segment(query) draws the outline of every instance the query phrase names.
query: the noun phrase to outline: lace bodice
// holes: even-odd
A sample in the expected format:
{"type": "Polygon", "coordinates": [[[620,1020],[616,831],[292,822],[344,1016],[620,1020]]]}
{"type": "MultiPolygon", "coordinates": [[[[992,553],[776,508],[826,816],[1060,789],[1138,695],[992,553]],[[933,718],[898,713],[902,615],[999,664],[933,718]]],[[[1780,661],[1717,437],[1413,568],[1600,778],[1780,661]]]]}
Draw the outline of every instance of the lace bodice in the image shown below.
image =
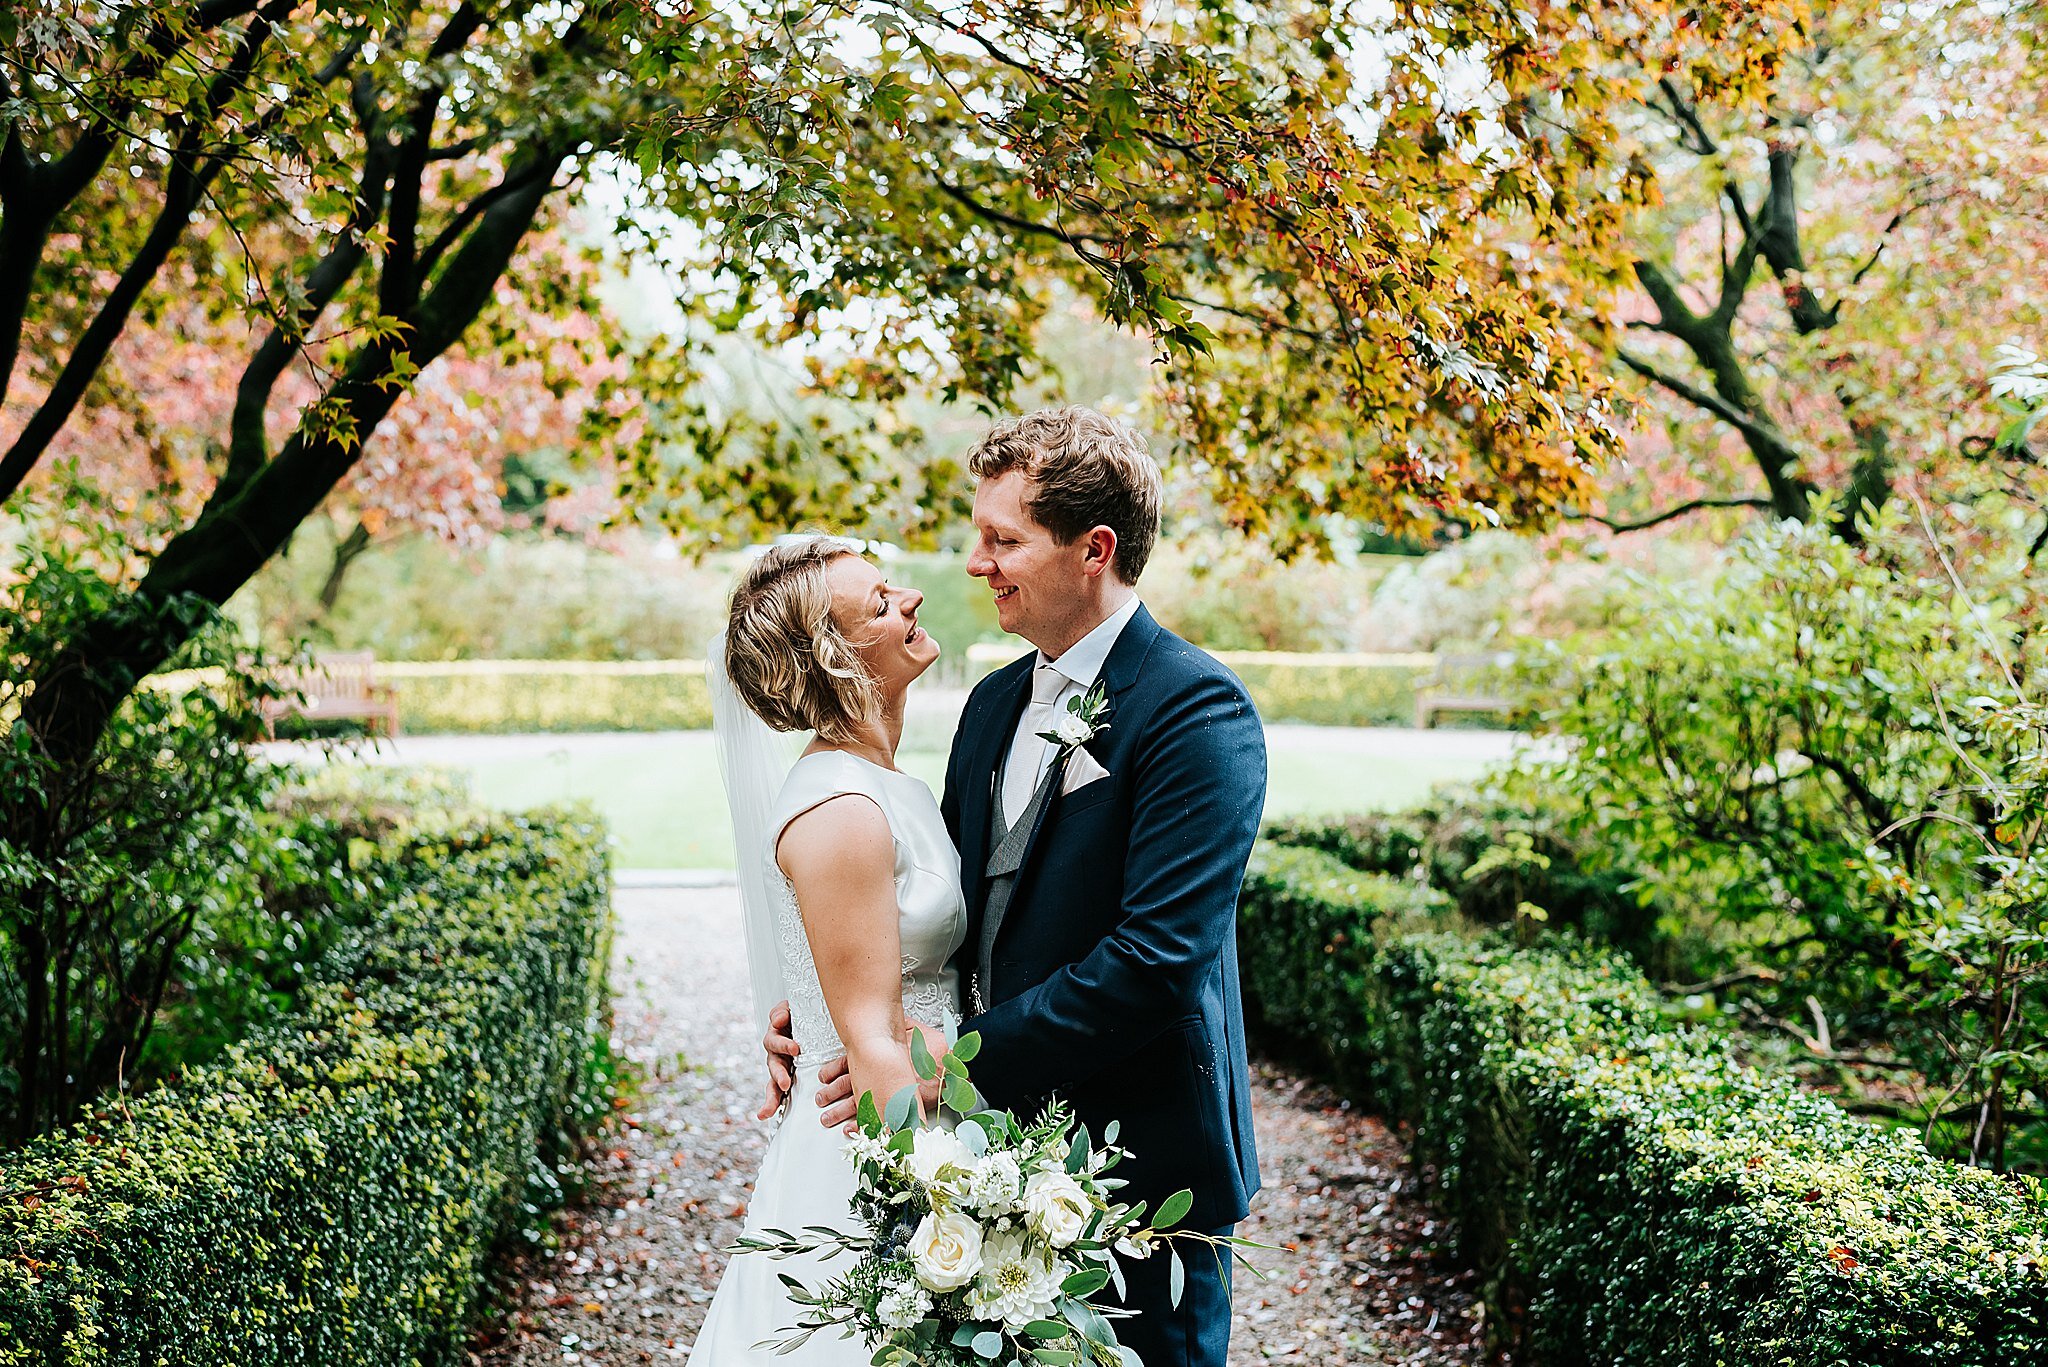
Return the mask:
{"type": "MultiPolygon", "coordinates": [[[[888,822],[895,846],[894,873],[902,963],[903,1003],[906,1016],[952,1035],[959,1020],[958,981],[949,961],[964,941],[966,920],[959,861],[932,790],[921,780],[840,751],[820,751],[797,760],[776,801],[771,849],[789,822],[832,797],[857,793],[874,800],[888,822]]],[[[801,1047],[800,1064],[809,1068],[845,1054],[831,1020],[793,889],[778,865],[770,869],[776,931],[791,1012],[792,1032],[801,1047]]]]}

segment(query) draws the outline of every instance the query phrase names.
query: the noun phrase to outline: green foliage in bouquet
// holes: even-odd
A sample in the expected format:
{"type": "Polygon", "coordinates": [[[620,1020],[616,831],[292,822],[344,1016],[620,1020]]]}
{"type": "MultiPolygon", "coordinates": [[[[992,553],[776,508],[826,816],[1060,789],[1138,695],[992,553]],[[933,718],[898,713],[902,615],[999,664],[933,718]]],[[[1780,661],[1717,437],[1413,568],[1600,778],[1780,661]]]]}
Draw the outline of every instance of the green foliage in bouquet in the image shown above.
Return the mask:
{"type": "Polygon", "coordinates": [[[1137,1358],[1117,1341],[1113,1320],[1125,1312],[1093,1302],[1107,1286],[1124,1287],[1121,1260],[1164,1254],[1169,1260],[1169,1292],[1177,1304],[1187,1275],[1176,1241],[1210,1244],[1219,1258],[1251,1244],[1173,1229],[1193,1206],[1191,1192],[1176,1192],[1147,1220],[1145,1203],[1123,1204],[1113,1198],[1124,1182],[1109,1174],[1125,1156],[1112,1120],[1099,1146],[1057,1101],[1027,1123],[1007,1111],[983,1108],[967,1074],[980,1040],[970,1032],[938,1060],[913,1033],[912,1060],[924,1081],[940,1081],[950,1123],[932,1123],[920,1114],[916,1089],[906,1088],[884,1106],[863,1094],[846,1154],[858,1174],[853,1210],[859,1233],[810,1226],[800,1234],[774,1229],[740,1239],[736,1251],[783,1257],[824,1252],[851,1256],[851,1266],[818,1289],[781,1277],[804,1316],[774,1344],[791,1352],[822,1330],[861,1335],[878,1367],[1135,1367],[1137,1358]]]}

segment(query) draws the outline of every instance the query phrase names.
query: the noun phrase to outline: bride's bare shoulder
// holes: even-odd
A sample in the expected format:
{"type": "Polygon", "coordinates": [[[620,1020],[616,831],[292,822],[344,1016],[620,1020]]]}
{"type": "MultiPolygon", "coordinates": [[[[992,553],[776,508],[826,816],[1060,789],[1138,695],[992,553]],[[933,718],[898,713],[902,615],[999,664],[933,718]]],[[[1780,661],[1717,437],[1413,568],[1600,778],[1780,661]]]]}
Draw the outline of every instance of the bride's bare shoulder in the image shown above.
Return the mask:
{"type": "Polygon", "coordinates": [[[877,799],[865,791],[827,791],[783,823],[776,847],[777,862],[792,881],[800,885],[812,876],[857,877],[872,865],[892,875],[894,862],[893,839],[889,823],[877,799]]]}

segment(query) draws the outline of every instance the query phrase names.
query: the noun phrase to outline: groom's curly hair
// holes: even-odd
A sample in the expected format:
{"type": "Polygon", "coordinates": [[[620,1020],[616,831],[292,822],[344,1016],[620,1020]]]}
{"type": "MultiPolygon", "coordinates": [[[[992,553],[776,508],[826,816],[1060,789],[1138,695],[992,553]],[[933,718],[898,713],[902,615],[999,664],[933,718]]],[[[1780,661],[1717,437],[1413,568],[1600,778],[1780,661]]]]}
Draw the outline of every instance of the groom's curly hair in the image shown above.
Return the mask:
{"type": "Polygon", "coordinates": [[[727,632],[726,671],[739,698],[776,731],[810,731],[829,742],[844,742],[874,716],[880,705],[877,687],[855,648],[834,618],[826,567],[840,557],[857,553],[844,543],[824,536],[776,545],[749,567],[732,595],[727,632]]]}
{"type": "Polygon", "coordinates": [[[1016,470],[1037,484],[1026,510],[1062,544],[1069,544],[1099,525],[1116,533],[1115,573],[1125,584],[1134,585],[1148,562],[1158,532],[1163,494],[1163,478],[1141,435],[1129,424],[1079,405],[1045,409],[1000,421],[967,456],[968,468],[980,480],[1016,470]]]}

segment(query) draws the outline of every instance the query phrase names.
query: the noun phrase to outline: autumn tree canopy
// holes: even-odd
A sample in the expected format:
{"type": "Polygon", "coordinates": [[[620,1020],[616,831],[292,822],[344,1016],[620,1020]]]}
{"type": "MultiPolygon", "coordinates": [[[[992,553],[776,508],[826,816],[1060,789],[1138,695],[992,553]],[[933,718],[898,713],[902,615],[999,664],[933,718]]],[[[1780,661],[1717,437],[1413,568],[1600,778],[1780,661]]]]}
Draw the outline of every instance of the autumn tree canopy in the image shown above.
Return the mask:
{"type": "Polygon", "coordinates": [[[1623,121],[1656,173],[1657,194],[1628,232],[1630,285],[1619,302],[1616,366],[1644,401],[1631,451],[1636,478],[1617,491],[1610,524],[1639,527],[1702,506],[1753,506],[1804,521],[1816,495],[1826,494],[1845,533],[1861,508],[1882,503],[1902,479],[1935,493],[1985,455],[1998,423],[1987,389],[1998,346],[2040,334],[2048,269],[2048,93],[2041,7],[2007,0],[1951,0],[1929,4],[1855,0],[1816,8],[1788,38],[1763,98],[1731,101],[1672,72],[1658,74],[1623,121]]]}
{"type": "MultiPolygon", "coordinates": [[[[819,388],[887,401],[913,381],[998,405],[1033,363],[1031,334],[1048,272],[1076,281],[1112,320],[1154,335],[1177,435],[1235,520],[1288,546],[1314,542],[1335,512],[1402,524],[1437,510],[1518,522],[1578,499],[1615,434],[1599,339],[1586,335],[1582,300],[1614,274],[1619,237],[1652,178],[1611,111],[1670,71],[1703,97],[1736,103],[1762,89],[1800,12],[1792,0],[1710,4],[1197,4],[1175,7],[995,0],[719,4],[160,0],[0,14],[0,398],[34,395],[0,451],[0,499],[18,491],[84,406],[124,331],[183,301],[250,324],[202,505],[147,558],[122,609],[86,624],[21,717],[61,767],[87,756],[112,707],[182,639],[175,602],[223,603],[355,469],[425,368],[457,346],[517,354],[524,340],[497,304],[503,283],[546,297],[557,274],[524,253],[619,151],[625,240],[663,248],[684,306],[704,326],[852,339],[814,357],[819,388]],[[296,364],[317,378],[302,398],[280,390],[296,364]]],[[[750,429],[701,397],[688,337],[631,353],[632,432],[596,413],[583,435],[618,445],[628,494],[670,510],[730,503],[772,521],[945,501],[959,486],[945,462],[907,471],[875,461],[879,421],[856,431],[750,429]]]]}

